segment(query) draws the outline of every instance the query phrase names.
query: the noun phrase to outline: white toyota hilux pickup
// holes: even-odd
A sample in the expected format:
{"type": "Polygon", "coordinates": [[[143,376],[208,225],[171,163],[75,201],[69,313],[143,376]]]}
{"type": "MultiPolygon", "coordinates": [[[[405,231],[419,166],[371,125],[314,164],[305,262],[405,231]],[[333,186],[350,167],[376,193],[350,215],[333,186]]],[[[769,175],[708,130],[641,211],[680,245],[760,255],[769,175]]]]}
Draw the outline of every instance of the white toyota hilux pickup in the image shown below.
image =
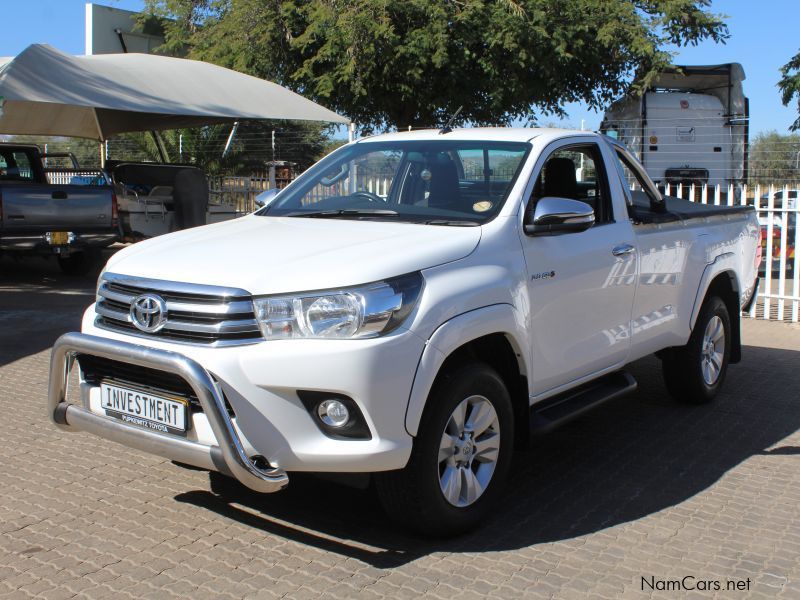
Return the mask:
{"type": "Polygon", "coordinates": [[[111,258],[99,279],[96,301],[83,315],[82,332],[63,335],[52,349],[48,416],[61,428],[84,431],[187,465],[224,473],[256,491],[273,492],[286,486],[293,471],[371,478],[389,515],[427,534],[456,534],[477,523],[499,497],[513,454],[533,432],[545,431],[597,405],[637,388],[625,365],[654,352],[661,358],[666,387],[677,400],[706,403],[719,392],[729,364],[740,360],[740,312],[756,295],[759,228],[753,208],[708,206],[662,196],[627,149],[610,138],[585,132],[542,129],[464,129],[386,134],[350,143],[321,160],[254,214],[235,220],[174,233],[130,246],[111,258]],[[67,395],[68,374],[77,362],[81,393],[67,395]]]}

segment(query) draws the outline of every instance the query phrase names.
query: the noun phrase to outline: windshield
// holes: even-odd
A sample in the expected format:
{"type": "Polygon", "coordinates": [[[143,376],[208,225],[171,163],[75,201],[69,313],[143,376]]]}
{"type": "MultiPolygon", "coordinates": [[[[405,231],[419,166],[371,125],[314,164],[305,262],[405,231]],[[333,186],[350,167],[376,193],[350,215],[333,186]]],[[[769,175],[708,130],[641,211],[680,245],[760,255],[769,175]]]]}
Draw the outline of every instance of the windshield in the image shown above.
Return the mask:
{"type": "Polygon", "coordinates": [[[487,222],[499,212],[511,189],[530,149],[527,143],[478,142],[443,140],[427,141],[366,142],[349,145],[325,158],[307,171],[268,206],[256,213],[269,216],[328,217],[392,220],[445,225],[474,225],[487,222]]]}

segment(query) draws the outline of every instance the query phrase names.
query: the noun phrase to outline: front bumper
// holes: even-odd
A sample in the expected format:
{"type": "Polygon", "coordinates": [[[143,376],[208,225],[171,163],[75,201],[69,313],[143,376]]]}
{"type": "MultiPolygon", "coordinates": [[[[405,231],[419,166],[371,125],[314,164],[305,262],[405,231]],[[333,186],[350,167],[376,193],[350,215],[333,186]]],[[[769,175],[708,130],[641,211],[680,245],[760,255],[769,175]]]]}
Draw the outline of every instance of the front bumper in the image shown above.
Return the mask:
{"type": "MultiPolygon", "coordinates": [[[[97,316],[93,304],[83,313],[82,332],[90,337],[113,344],[119,342],[148,351],[158,351],[190,359],[211,377],[233,414],[233,426],[248,456],[262,456],[268,464],[288,472],[369,473],[399,469],[407,465],[414,437],[406,430],[406,415],[413,379],[426,341],[410,331],[399,329],[386,336],[359,340],[280,340],[220,348],[132,335],[99,327],[95,322],[97,316]],[[356,403],[370,431],[371,439],[337,440],[324,434],[298,396],[299,390],[346,395],[356,403]]],[[[186,439],[204,446],[219,445],[203,411],[192,413],[186,439]]],[[[82,408],[95,416],[106,418],[100,402],[100,389],[93,379],[81,383],[82,408]]],[[[156,384],[143,380],[137,384],[159,388],[156,384]]],[[[112,360],[131,362],[123,356],[112,360]]],[[[207,468],[210,459],[206,459],[203,468],[207,468]]]]}
{"type": "Polygon", "coordinates": [[[82,430],[116,442],[170,459],[210,470],[219,471],[234,477],[244,485],[258,492],[275,492],[288,485],[288,476],[280,469],[259,467],[259,457],[248,456],[243,443],[226,410],[224,397],[218,385],[207,371],[192,359],[177,353],[79,333],[68,333],[58,339],[52,349],[48,398],[48,414],[52,421],[61,428],[69,431],[82,430]],[[67,381],[74,359],[77,354],[86,354],[177,374],[188,382],[196,394],[218,444],[204,444],[139,428],[93,412],[88,407],[66,403],[67,381]]]}

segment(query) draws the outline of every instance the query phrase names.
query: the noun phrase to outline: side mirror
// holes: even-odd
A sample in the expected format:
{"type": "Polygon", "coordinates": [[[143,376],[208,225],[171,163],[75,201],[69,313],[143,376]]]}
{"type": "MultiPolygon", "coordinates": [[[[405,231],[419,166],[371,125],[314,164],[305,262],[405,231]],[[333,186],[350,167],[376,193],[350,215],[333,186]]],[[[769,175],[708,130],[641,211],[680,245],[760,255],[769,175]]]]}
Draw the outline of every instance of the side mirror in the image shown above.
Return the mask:
{"type": "Polygon", "coordinates": [[[262,208],[270,204],[281,190],[274,188],[262,192],[257,195],[254,199],[255,204],[258,209],[262,208]]]}
{"type": "Polygon", "coordinates": [[[585,202],[570,199],[555,197],[545,197],[539,199],[532,214],[529,212],[525,217],[524,230],[527,235],[550,235],[571,232],[580,232],[589,228],[596,222],[593,208],[585,202]]]}

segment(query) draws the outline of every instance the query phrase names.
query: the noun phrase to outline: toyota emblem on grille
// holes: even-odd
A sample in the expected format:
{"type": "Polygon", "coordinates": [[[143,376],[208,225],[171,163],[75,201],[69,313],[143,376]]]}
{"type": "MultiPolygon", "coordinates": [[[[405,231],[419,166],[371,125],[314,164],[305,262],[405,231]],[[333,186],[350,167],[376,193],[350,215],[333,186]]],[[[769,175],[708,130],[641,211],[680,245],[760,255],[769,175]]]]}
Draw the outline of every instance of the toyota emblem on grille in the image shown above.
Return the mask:
{"type": "Polygon", "coordinates": [[[149,333],[154,333],[160,330],[166,324],[167,310],[165,301],[158,295],[146,293],[135,297],[131,303],[130,310],[131,320],[135,327],[142,331],[149,333]]]}

